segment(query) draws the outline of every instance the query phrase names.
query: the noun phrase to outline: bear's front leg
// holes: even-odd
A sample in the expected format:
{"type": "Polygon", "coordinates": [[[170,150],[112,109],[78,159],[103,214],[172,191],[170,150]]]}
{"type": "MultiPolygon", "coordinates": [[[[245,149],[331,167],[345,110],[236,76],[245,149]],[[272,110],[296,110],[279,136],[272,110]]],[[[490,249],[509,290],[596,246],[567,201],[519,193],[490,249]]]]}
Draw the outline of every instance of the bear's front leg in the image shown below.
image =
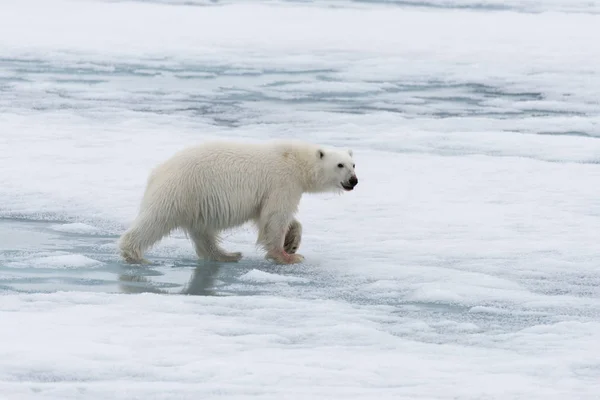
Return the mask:
{"type": "Polygon", "coordinates": [[[288,230],[285,237],[284,244],[284,249],[287,253],[292,254],[296,253],[299,247],[301,242],[302,232],[302,225],[297,219],[293,219],[289,226],[288,230]]]}
{"type": "Polygon", "coordinates": [[[293,264],[302,262],[305,258],[299,254],[290,254],[286,249],[285,243],[286,237],[293,226],[294,231],[291,234],[293,239],[289,247],[294,248],[293,252],[297,250],[297,244],[295,247],[293,243],[298,243],[302,232],[297,229],[302,226],[290,222],[290,217],[284,213],[272,213],[261,217],[259,228],[259,233],[258,242],[267,250],[266,258],[271,259],[280,264],[293,264]]]}

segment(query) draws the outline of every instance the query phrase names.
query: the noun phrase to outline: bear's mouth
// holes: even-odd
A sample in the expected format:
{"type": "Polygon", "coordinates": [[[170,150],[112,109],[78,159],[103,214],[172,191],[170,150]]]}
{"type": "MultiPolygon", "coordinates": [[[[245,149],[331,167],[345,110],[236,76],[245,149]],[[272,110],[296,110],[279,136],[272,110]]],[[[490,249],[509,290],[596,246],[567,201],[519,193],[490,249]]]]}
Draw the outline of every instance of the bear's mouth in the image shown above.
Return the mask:
{"type": "Polygon", "coordinates": [[[341,184],[342,188],[346,191],[352,191],[354,188],[355,187],[349,184],[347,184],[343,182],[341,182],[341,184]]]}

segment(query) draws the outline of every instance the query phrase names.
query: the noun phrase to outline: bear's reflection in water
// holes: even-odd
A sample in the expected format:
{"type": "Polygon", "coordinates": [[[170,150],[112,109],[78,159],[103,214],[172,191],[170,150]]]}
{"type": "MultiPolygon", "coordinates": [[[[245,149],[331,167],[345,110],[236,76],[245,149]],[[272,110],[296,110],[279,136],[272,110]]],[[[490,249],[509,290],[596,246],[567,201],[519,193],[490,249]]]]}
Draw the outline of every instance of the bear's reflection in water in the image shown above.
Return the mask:
{"type": "Polygon", "coordinates": [[[149,272],[153,271],[148,266],[130,267],[123,271],[119,276],[119,287],[122,292],[130,294],[146,293],[169,294],[177,294],[207,296],[219,296],[213,288],[216,277],[223,263],[215,262],[202,262],[192,269],[190,278],[180,291],[176,292],[162,289],[155,284],[150,277],[149,272]]]}

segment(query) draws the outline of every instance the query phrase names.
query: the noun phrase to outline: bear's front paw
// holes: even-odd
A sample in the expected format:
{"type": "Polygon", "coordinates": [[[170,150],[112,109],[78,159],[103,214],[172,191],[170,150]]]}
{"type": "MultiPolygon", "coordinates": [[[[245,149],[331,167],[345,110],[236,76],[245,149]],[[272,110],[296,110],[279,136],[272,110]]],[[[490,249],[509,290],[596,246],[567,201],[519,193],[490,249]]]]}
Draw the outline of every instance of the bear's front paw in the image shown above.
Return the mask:
{"type": "Polygon", "coordinates": [[[278,251],[272,251],[266,254],[266,258],[274,260],[277,264],[293,264],[300,263],[305,260],[303,255],[297,254],[289,254],[282,250],[278,251]]]}
{"type": "Polygon", "coordinates": [[[297,254],[289,254],[289,257],[287,264],[294,264],[303,262],[305,258],[304,257],[303,255],[297,254]]]}

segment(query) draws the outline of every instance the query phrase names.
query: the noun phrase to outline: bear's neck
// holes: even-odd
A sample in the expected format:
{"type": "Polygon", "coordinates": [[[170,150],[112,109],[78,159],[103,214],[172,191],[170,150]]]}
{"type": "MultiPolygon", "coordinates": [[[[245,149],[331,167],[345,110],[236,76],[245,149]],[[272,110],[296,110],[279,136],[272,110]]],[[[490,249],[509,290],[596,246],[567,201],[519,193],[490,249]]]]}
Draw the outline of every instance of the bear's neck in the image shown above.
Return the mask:
{"type": "Polygon", "coordinates": [[[295,158],[296,165],[295,167],[297,171],[303,172],[298,176],[303,192],[308,193],[315,193],[320,191],[321,184],[322,178],[322,171],[314,164],[314,160],[308,160],[301,156],[304,155],[297,154],[295,158]]]}

